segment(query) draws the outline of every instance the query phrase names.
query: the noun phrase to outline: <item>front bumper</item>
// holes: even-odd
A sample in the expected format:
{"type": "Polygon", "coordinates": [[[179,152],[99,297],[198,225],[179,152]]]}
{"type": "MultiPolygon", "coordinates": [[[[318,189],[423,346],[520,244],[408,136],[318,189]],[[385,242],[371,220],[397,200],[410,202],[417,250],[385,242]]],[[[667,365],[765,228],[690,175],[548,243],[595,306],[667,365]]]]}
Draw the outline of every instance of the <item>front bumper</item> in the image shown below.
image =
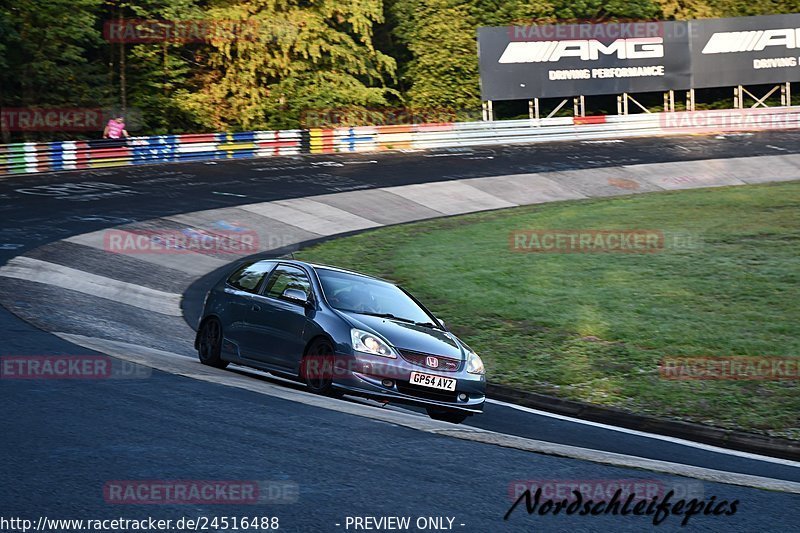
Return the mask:
{"type": "Polygon", "coordinates": [[[455,410],[476,413],[481,413],[485,401],[486,381],[484,375],[470,374],[463,370],[452,372],[440,371],[412,364],[401,358],[392,359],[360,353],[354,354],[337,354],[332,384],[338,389],[370,397],[413,404],[428,407],[439,407],[445,410],[455,410]],[[409,382],[411,372],[420,372],[456,380],[456,391],[449,391],[413,385],[409,382]]]}

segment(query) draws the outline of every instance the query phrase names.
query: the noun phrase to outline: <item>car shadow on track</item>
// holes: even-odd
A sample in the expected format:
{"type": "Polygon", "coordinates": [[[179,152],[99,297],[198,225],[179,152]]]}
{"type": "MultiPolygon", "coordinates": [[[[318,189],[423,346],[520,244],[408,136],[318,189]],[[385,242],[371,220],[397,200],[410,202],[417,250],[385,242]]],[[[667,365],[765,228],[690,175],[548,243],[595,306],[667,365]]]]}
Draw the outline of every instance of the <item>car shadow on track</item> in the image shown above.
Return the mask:
{"type": "MultiPolygon", "coordinates": [[[[306,393],[312,395],[305,384],[299,381],[279,376],[263,371],[231,364],[226,370],[242,376],[258,380],[289,389],[306,393]]],[[[410,405],[402,405],[389,402],[384,402],[358,396],[345,395],[338,400],[345,402],[356,404],[372,406],[377,409],[385,409],[399,411],[407,413],[415,413],[421,416],[428,417],[424,408],[410,405]]]]}

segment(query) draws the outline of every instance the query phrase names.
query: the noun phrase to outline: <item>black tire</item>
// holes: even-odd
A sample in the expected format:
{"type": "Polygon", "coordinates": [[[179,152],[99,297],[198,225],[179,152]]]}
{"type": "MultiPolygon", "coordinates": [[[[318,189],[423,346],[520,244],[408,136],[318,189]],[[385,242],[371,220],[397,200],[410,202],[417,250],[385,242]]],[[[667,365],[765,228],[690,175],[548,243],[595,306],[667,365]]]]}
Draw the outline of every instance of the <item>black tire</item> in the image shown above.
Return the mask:
{"type": "Polygon", "coordinates": [[[202,364],[222,369],[226,368],[230,362],[221,359],[221,348],[223,335],[222,330],[222,326],[218,320],[213,318],[204,322],[198,336],[198,353],[199,359],[202,364]]]}
{"type": "Polygon", "coordinates": [[[307,386],[310,391],[317,394],[335,397],[341,397],[342,393],[333,387],[334,358],[334,350],[331,344],[325,339],[318,339],[309,346],[301,361],[300,368],[300,378],[307,386]]]}
{"type": "Polygon", "coordinates": [[[427,413],[431,419],[448,422],[455,424],[459,424],[465,421],[470,415],[466,413],[451,411],[445,411],[428,408],[427,413]]]}

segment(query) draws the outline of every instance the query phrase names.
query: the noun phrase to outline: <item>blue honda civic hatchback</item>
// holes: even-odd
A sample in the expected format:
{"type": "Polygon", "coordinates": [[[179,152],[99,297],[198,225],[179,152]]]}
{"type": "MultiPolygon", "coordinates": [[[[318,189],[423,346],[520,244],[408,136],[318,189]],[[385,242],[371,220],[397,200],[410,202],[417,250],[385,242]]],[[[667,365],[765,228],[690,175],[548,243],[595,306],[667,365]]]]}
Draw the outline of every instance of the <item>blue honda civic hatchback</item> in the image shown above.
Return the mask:
{"type": "Polygon", "coordinates": [[[208,293],[194,342],[202,364],[223,368],[232,363],[264,370],[274,374],[301,380],[314,393],[336,396],[350,394],[423,406],[433,419],[459,423],[473,414],[482,412],[486,386],[484,366],[480,357],[409,293],[393,283],[347,270],[293,260],[258,260],[238,265],[232,274],[224,276],[208,293]]]}

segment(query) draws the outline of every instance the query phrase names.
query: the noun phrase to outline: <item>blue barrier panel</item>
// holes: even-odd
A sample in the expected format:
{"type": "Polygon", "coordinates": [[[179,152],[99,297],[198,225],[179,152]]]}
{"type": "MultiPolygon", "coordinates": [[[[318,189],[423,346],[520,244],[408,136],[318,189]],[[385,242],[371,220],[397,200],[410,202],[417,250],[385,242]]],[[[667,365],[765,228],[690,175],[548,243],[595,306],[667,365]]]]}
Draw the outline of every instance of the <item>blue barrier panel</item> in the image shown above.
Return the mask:
{"type": "Polygon", "coordinates": [[[242,142],[251,141],[251,142],[256,140],[256,132],[240,132],[232,134],[232,141],[242,142]]]}
{"type": "Polygon", "coordinates": [[[195,161],[204,160],[219,159],[218,155],[218,151],[215,150],[211,151],[194,152],[180,153],[180,161],[195,161]]]}
{"type": "Polygon", "coordinates": [[[51,170],[63,170],[65,167],[65,160],[64,156],[65,150],[62,142],[50,142],[48,147],[50,151],[50,156],[51,170]]]}
{"type": "Polygon", "coordinates": [[[362,134],[357,134],[351,126],[348,130],[348,134],[340,138],[341,142],[346,143],[347,145],[347,151],[356,151],[356,146],[360,143],[365,143],[372,142],[376,140],[376,135],[362,134]]]}
{"type": "Polygon", "coordinates": [[[180,154],[177,153],[177,147],[179,143],[179,138],[175,135],[163,135],[137,139],[130,141],[133,146],[133,164],[142,164],[158,162],[168,162],[180,159],[180,154]]]}

